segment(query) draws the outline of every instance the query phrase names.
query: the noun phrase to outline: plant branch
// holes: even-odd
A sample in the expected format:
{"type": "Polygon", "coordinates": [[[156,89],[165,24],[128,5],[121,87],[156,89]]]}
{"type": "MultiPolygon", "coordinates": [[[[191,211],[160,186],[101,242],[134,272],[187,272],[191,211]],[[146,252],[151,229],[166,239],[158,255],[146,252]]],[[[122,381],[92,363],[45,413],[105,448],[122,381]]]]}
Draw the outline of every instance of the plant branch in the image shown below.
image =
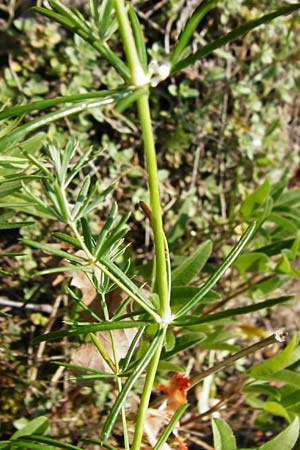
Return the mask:
{"type": "Polygon", "coordinates": [[[268,337],[261,340],[256,343],[249,346],[234,354],[229,356],[223,360],[201,373],[192,377],[190,381],[192,381],[188,389],[190,389],[197,385],[198,383],[208,376],[221,370],[233,364],[233,363],[241,358],[253,353],[260,349],[270,345],[277,341],[281,341],[285,340],[286,333],[281,333],[280,336],[277,332],[268,337]]]}

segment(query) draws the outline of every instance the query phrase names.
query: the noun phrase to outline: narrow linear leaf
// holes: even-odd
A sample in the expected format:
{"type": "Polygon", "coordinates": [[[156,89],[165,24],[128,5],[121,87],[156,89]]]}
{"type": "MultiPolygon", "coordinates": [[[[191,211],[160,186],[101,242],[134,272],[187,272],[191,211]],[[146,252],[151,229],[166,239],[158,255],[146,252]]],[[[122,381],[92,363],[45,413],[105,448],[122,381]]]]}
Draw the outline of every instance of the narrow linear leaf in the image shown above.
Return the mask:
{"type": "Polygon", "coordinates": [[[101,7],[102,11],[100,23],[100,34],[102,39],[105,40],[107,36],[107,32],[109,28],[111,21],[111,17],[113,6],[113,0],[104,0],[102,3],[101,7]]]}
{"type": "Polygon", "coordinates": [[[130,73],[128,68],[124,62],[111,50],[107,43],[101,40],[91,31],[87,31],[84,29],[78,27],[69,19],[62,15],[43,7],[36,6],[31,8],[34,11],[57,22],[61,24],[66,28],[70,30],[78,35],[87,42],[101,54],[105,58],[106,58],[122,77],[126,80],[130,80],[130,73]]]}
{"type": "Polygon", "coordinates": [[[252,30],[259,26],[269,22],[276,18],[293,12],[300,8],[300,3],[297,3],[285,6],[278,9],[257,19],[247,22],[211,43],[206,45],[193,54],[185,58],[175,65],[170,73],[173,74],[181,70],[210,54],[215,50],[237,39],[252,30]]]}
{"type": "Polygon", "coordinates": [[[185,49],[189,43],[197,27],[200,22],[205,16],[218,2],[218,0],[213,0],[206,3],[202,3],[194,12],[185,25],[170,56],[170,60],[173,68],[177,64],[181,57],[185,49]]]}
{"type": "MultiPolygon", "coordinates": [[[[38,445],[45,444],[49,444],[51,447],[52,450],[53,448],[52,446],[63,449],[68,450],[83,450],[83,449],[74,445],[62,442],[48,437],[44,436],[31,435],[31,436],[26,437],[26,440],[30,441],[30,440],[39,442],[40,444],[38,445]]],[[[41,446],[39,447],[41,450],[45,447],[41,446]]],[[[28,441],[27,444],[28,446],[28,441]]]]}
{"type": "Polygon", "coordinates": [[[58,361],[53,361],[52,363],[59,366],[65,367],[72,370],[89,372],[94,375],[98,375],[100,377],[110,377],[114,378],[115,376],[115,374],[113,373],[109,373],[101,371],[87,367],[77,365],[58,361]]]}
{"type": "Polygon", "coordinates": [[[123,387],[115,402],[107,419],[103,427],[102,433],[101,440],[104,441],[108,438],[116,420],[125,401],[129,393],[136,382],[140,377],[144,370],[151,360],[156,350],[161,343],[164,338],[165,333],[164,329],[159,329],[152,341],[148,349],[144,355],[140,360],[136,366],[134,371],[129,377],[123,387]]]}
{"type": "Polygon", "coordinates": [[[185,314],[194,306],[201,301],[204,296],[211,290],[226,271],[234,262],[239,255],[243,250],[254,235],[256,228],[256,224],[255,222],[251,225],[250,225],[237,244],[233,248],[223,263],[209,279],[200,289],[198,293],[179,310],[176,314],[176,318],[177,318],[185,314]]]}
{"type": "Polygon", "coordinates": [[[14,450],[18,449],[33,450],[54,450],[54,449],[53,445],[41,444],[42,443],[35,444],[37,443],[30,442],[24,438],[24,440],[15,440],[5,441],[9,445],[5,446],[5,442],[4,443],[0,443],[0,449],[2,448],[5,450],[14,450]]]}
{"type": "Polygon", "coordinates": [[[148,93],[149,91],[148,87],[144,87],[142,88],[138,88],[133,92],[129,93],[127,97],[125,97],[118,102],[115,108],[116,112],[120,113],[121,114],[132,104],[139,98],[144,95],[148,93]]]}
{"type": "Polygon", "coordinates": [[[137,302],[148,311],[150,310],[152,315],[154,311],[153,309],[153,305],[147,297],[140,288],[133,283],[116,265],[105,256],[100,258],[99,262],[103,264],[115,277],[121,281],[123,285],[127,288],[127,293],[132,296],[132,294],[137,298],[137,302]]]}
{"type": "Polygon", "coordinates": [[[36,223],[32,221],[25,222],[21,222],[21,221],[19,222],[0,222],[0,230],[16,229],[22,227],[32,225],[36,223]]]}
{"type": "Polygon", "coordinates": [[[86,325],[77,325],[76,328],[72,328],[65,330],[61,330],[48,333],[37,337],[33,339],[33,343],[36,344],[45,341],[51,341],[63,338],[63,337],[80,335],[81,334],[94,333],[98,331],[108,331],[118,329],[133,328],[141,326],[145,326],[149,324],[144,321],[123,321],[115,322],[111,321],[113,322],[109,322],[94,324],[93,323],[86,325]]]}
{"type": "Polygon", "coordinates": [[[134,9],[130,3],[129,5],[128,13],[131,23],[137,50],[139,60],[145,72],[147,72],[148,67],[147,60],[147,52],[144,39],[144,35],[137,15],[134,9]]]}
{"type": "Polygon", "coordinates": [[[292,299],[294,296],[283,296],[279,298],[270,299],[259,303],[241,307],[237,308],[233,308],[228,310],[213,314],[201,317],[189,315],[175,320],[174,323],[177,326],[189,326],[212,322],[232,317],[239,315],[243,315],[275,306],[275,305],[283,303],[292,299]]]}
{"type": "Polygon", "coordinates": [[[90,15],[92,19],[93,19],[96,26],[100,25],[99,24],[99,19],[98,4],[97,0],[89,0],[89,5],[90,15]]]}
{"type": "Polygon", "coordinates": [[[18,127],[11,133],[0,139],[0,151],[6,150],[7,145],[24,136],[28,133],[36,130],[52,122],[63,118],[73,114],[79,113],[83,111],[110,104],[124,97],[119,92],[118,94],[110,95],[99,99],[89,100],[85,102],[81,102],[71,106],[46,114],[39,118],[30,121],[18,127]]]}
{"type": "Polygon", "coordinates": [[[80,249],[81,247],[79,240],[65,233],[61,232],[54,232],[53,235],[60,240],[64,242],[66,242],[72,245],[76,248],[80,249]]]}
{"type": "Polygon", "coordinates": [[[180,420],[189,406],[189,404],[188,403],[183,405],[178,408],[168,424],[153,448],[153,450],[159,450],[161,449],[176,425],[180,420]]]}
{"type": "Polygon", "coordinates": [[[222,370],[227,367],[231,366],[234,362],[249,355],[254,353],[260,349],[268,346],[273,344],[277,341],[278,337],[275,333],[263,339],[233,354],[228,356],[224,359],[216,363],[212,366],[199,374],[196,374],[191,377],[189,389],[193,388],[195,386],[204,379],[209,376],[222,370]]]}
{"type": "Polygon", "coordinates": [[[85,21],[83,17],[78,15],[78,11],[67,7],[57,0],[48,0],[52,8],[58,12],[58,13],[67,18],[74,24],[77,30],[81,29],[86,32],[90,32],[91,31],[89,23],[85,21]]]}
{"type": "Polygon", "coordinates": [[[62,250],[46,245],[27,239],[21,239],[21,240],[24,244],[43,251],[68,260],[76,262],[81,264],[85,264],[87,261],[84,259],[72,254],[70,254],[62,250]]]}

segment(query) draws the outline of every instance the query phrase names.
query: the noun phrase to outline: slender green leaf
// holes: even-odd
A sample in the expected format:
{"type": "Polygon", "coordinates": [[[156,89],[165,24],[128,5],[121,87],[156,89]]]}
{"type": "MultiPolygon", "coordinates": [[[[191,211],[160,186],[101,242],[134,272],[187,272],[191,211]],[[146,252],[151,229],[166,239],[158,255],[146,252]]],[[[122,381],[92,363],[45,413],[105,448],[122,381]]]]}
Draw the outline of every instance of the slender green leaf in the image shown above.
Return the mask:
{"type": "Polygon", "coordinates": [[[73,291],[69,288],[67,288],[66,291],[79,306],[85,311],[95,320],[100,323],[102,323],[102,319],[91,309],[90,309],[88,305],[87,305],[76,295],[74,291],[73,291]]]}
{"type": "Polygon", "coordinates": [[[266,200],[270,193],[270,183],[269,179],[266,179],[263,184],[260,185],[256,190],[246,197],[246,198],[241,208],[241,213],[245,215],[246,216],[250,216],[256,208],[265,203],[266,200]]]}
{"type": "Polygon", "coordinates": [[[134,9],[130,3],[129,5],[128,12],[132,27],[133,32],[139,60],[145,72],[147,72],[148,68],[147,56],[147,52],[144,39],[144,35],[137,15],[134,9]]]}
{"type": "Polygon", "coordinates": [[[212,420],[212,425],[214,441],[214,446],[215,450],[236,450],[236,441],[232,431],[228,424],[222,420],[216,418],[212,420]]]}
{"type": "Polygon", "coordinates": [[[113,373],[109,373],[101,371],[87,367],[66,363],[59,361],[53,361],[52,363],[59,366],[65,367],[74,371],[80,371],[91,372],[91,374],[96,375],[97,375],[100,377],[110,377],[115,378],[115,374],[113,373]]]}
{"type": "Polygon", "coordinates": [[[0,187],[0,198],[3,197],[5,197],[14,192],[15,192],[20,189],[22,185],[21,185],[20,181],[13,182],[9,181],[8,182],[4,182],[0,187]]]}
{"type": "Polygon", "coordinates": [[[194,12],[185,25],[170,56],[170,60],[173,68],[177,64],[190,41],[199,23],[212,8],[215,7],[219,0],[213,0],[211,1],[202,3],[198,7],[194,12]]]}
{"type": "Polygon", "coordinates": [[[118,102],[115,108],[116,111],[121,114],[122,113],[132,104],[136,102],[137,99],[144,95],[148,93],[149,91],[148,87],[141,87],[143,88],[137,88],[134,92],[130,93],[129,93],[127,97],[125,97],[118,102]]]}
{"type": "Polygon", "coordinates": [[[95,183],[93,187],[90,190],[90,191],[85,199],[85,200],[81,207],[79,208],[77,213],[73,220],[78,220],[83,217],[86,216],[101,203],[102,203],[105,198],[115,189],[115,184],[113,184],[109,186],[105,189],[102,192],[98,193],[98,183],[95,183]],[[96,196],[97,197],[93,200],[94,196],[96,196]]]}
{"type": "Polygon", "coordinates": [[[81,247],[81,245],[79,241],[75,238],[65,233],[61,232],[54,232],[53,235],[62,241],[66,242],[72,245],[76,248],[80,249],[81,247]]]}
{"type": "Polygon", "coordinates": [[[300,188],[295,188],[287,191],[281,194],[280,196],[277,200],[275,204],[275,209],[279,209],[283,207],[292,207],[298,205],[300,202],[300,188]]]}
{"type": "Polygon", "coordinates": [[[22,222],[23,221],[17,222],[4,222],[0,221],[0,230],[16,229],[22,227],[32,225],[36,223],[32,221],[22,222]]]}
{"type": "MultiPolygon", "coordinates": [[[[65,443],[61,441],[44,436],[39,436],[33,435],[29,437],[26,437],[26,440],[32,440],[36,441],[40,443],[41,447],[39,447],[41,450],[46,447],[43,446],[43,444],[48,444],[53,448],[52,446],[63,449],[68,450],[83,450],[83,449],[71,444],[65,443]]],[[[48,445],[47,448],[49,448],[48,445]]]]}
{"type": "Polygon", "coordinates": [[[67,7],[57,0],[48,0],[52,8],[60,14],[67,18],[75,25],[76,29],[76,30],[81,29],[86,32],[90,32],[91,31],[90,26],[88,22],[84,20],[83,16],[79,15],[78,13],[79,11],[67,7]]]}
{"type": "Polygon", "coordinates": [[[103,0],[103,1],[101,5],[101,10],[100,31],[100,35],[103,40],[105,40],[106,39],[108,35],[108,31],[111,23],[111,19],[113,7],[113,0],[103,0]]]}
{"type": "Polygon", "coordinates": [[[86,217],[82,217],[81,220],[81,224],[82,232],[84,239],[84,241],[88,249],[92,254],[93,251],[95,242],[94,241],[89,225],[89,223],[86,217]]]}
{"type": "Polygon", "coordinates": [[[239,255],[251,239],[256,231],[256,224],[255,222],[251,225],[250,225],[239,241],[234,247],[229,254],[223,263],[209,279],[201,288],[198,293],[179,310],[176,314],[176,318],[186,314],[191,308],[201,301],[206,294],[211,290],[226,271],[234,262],[239,255]]]}
{"type": "Polygon", "coordinates": [[[66,252],[57,248],[53,247],[49,245],[45,245],[28,239],[21,239],[24,244],[40,250],[60,257],[67,260],[76,262],[84,265],[87,261],[83,258],[80,258],[80,257],[66,252]]]}
{"type": "Polygon", "coordinates": [[[96,26],[100,25],[99,24],[99,16],[98,5],[98,1],[96,0],[89,0],[89,5],[90,15],[92,19],[93,19],[96,26]]]}
{"type": "Polygon", "coordinates": [[[213,314],[208,315],[201,317],[190,315],[184,316],[174,320],[174,324],[177,326],[189,326],[201,324],[221,320],[239,315],[242,315],[272,307],[278,304],[283,303],[293,298],[293,296],[282,296],[282,297],[271,299],[261,302],[247,306],[236,308],[229,309],[224,311],[213,314]]]}
{"type": "Polygon", "coordinates": [[[299,418],[295,417],[294,421],[281,433],[274,438],[272,440],[261,446],[259,450],[293,450],[295,444],[298,438],[299,434],[299,418]]]}
{"type": "Polygon", "coordinates": [[[33,339],[33,343],[36,344],[45,341],[51,341],[63,338],[69,336],[77,336],[82,334],[93,333],[100,331],[108,331],[118,329],[133,328],[148,325],[148,323],[144,321],[125,321],[116,321],[97,323],[98,324],[93,323],[82,325],[78,325],[74,328],[73,328],[51,332],[37,337],[33,339]]]}
{"type": "Polygon", "coordinates": [[[153,448],[153,450],[160,450],[163,446],[164,444],[167,440],[169,436],[172,432],[176,425],[180,420],[189,406],[188,402],[187,404],[181,405],[176,411],[172,417],[170,421],[166,427],[153,448]]]}
{"type": "Polygon", "coordinates": [[[121,281],[123,285],[127,288],[130,293],[135,295],[139,300],[140,305],[143,307],[147,306],[147,310],[153,311],[153,305],[148,298],[139,287],[134,284],[116,265],[105,256],[100,257],[100,263],[102,263],[115,277],[121,281]]]}
{"type": "Polygon", "coordinates": [[[105,97],[98,100],[88,100],[85,102],[81,102],[77,104],[46,114],[41,117],[32,120],[18,127],[10,134],[0,139],[0,151],[6,150],[7,145],[24,136],[28,133],[36,130],[52,122],[66,117],[73,114],[78,113],[109,104],[111,104],[122,97],[119,93],[111,96],[105,97]]]}
{"type": "Polygon", "coordinates": [[[269,22],[278,17],[288,14],[292,13],[300,8],[300,3],[295,3],[290,5],[284,6],[276,10],[257,19],[247,22],[223,36],[219,38],[213,42],[206,45],[193,54],[185,58],[175,65],[171,73],[173,74],[181,70],[210,54],[215,50],[237,39],[252,30],[259,26],[269,22]]]}
{"type": "Polygon", "coordinates": [[[209,240],[201,244],[196,251],[192,253],[189,257],[173,271],[172,272],[172,286],[185,286],[193,279],[195,275],[199,274],[207,261],[211,253],[212,249],[212,242],[209,240]]]}
{"type": "Polygon", "coordinates": [[[4,443],[0,443],[0,448],[4,448],[4,450],[14,450],[18,449],[33,450],[53,450],[56,448],[52,445],[47,445],[47,444],[28,442],[30,441],[26,440],[16,439],[18,440],[13,440],[4,442],[4,443]],[[5,443],[8,444],[9,445],[5,446],[5,443]],[[4,447],[1,446],[4,445],[4,447]]]}
{"type": "Polygon", "coordinates": [[[135,367],[135,369],[131,375],[128,378],[116,400],[112,407],[109,415],[103,427],[102,432],[101,440],[104,441],[108,438],[111,431],[119,413],[129,393],[151,360],[156,350],[161,343],[164,338],[165,333],[163,329],[159,329],[153,339],[148,349],[135,367]]]}
{"type": "Polygon", "coordinates": [[[118,203],[114,202],[107,218],[98,236],[96,243],[95,254],[95,258],[98,259],[101,253],[102,246],[104,242],[114,223],[116,217],[117,211],[117,204],[118,203]]]}
{"type": "Polygon", "coordinates": [[[27,113],[34,111],[39,111],[43,109],[49,108],[61,104],[68,103],[72,103],[72,104],[88,100],[110,97],[118,94],[125,95],[125,91],[128,95],[132,92],[132,88],[120,88],[122,89],[110,90],[105,90],[98,92],[92,92],[77,94],[66,96],[60,96],[50,99],[43,100],[24,105],[15,106],[0,112],[0,120],[10,118],[16,116],[21,116],[27,113]]]}
{"type": "Polygon", "coordinates": [[[81,27],[77,28],[75,24],[69,19],[62,15],[50,10],[46,8],[36,6],[31,9],[61,24],[66,28],[70,30],[78,35],[87,42],[101,54],[105,58],[106,58],[122,77],[126,80],[130,80],[130,73],[128,68],[124,62],[110,49],[106,42],[102,42],[92,31],[87,31],[81,27]]]}

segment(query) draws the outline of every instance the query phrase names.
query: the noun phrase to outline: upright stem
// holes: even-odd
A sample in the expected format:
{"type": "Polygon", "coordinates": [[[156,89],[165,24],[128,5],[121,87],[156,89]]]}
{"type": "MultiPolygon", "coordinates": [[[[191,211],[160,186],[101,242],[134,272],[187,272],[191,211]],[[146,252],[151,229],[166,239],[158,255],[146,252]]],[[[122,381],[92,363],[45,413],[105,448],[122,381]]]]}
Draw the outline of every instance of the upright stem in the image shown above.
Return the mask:
{"type": "MultiPolygon", "coordinates": [[[[156,275],[157,290],[160,300],[160,314],[164,322],[169,322],[171,317],[169,302],[168,277],[165,243],[160,200],[159,184],[155,145],[149,105],[149,94],[145,93],[137,99],[138,112],[141,125],[144,144],[144,148],[148,177],[150,199],[150,203],[155,249],[156,275]]],[[[132,81],[136,87],[140,86],[141,79],[139,76],[143,70],[138,55],[132,31],[125,7],[124,0],[115,0],[115,7],[121,36],[128,64],[130,69],[132,81]]],[[[145,76],[144,82],[148,81],[145,76]]]]}
{"type": "Polygon", "coordinates": [[[155,354],[150,363],[148,367],[145,381],[139,407],[136,424],[135,425],[135,431],[133,440],[131,450],[140,450],[142,440],[144,431],[144,425],[146,417],[150,399],[151,394],[156,374],[161,352],[163,346],[165,335],[166,329],[165,327],[165,332],[162,334],[160,342],[155,354]]]}
{"type": "Polygon", "coordinates": [[[157,167],[156,153],[150,112],[148,95],[143,95],[137,99],[138,112],[141,125],[144,144],[144,148],[148,178],[150,201],[150,206],[152,218],[152,224],[155,248],[156,275],[157,289],[160,300],[160,316],[167,321],[170,315],[167,266],[162,216],[160,200],[159,183],[157,167]]]}
{"type": "MultiPolygon", "coordinates": [[[[156,284],[160,302],[160,309],[159,314],[161,318],[162,322],[163,331],[159,345],[147,369],[146,377],[137,417],[134,436],[131,450],[140,450],[144,430],[144,426],[151,393],[153,388],[154,381],[158,366],[168,324],[171,318],[169,291],[168,254],[164,235],[160,197],[156,152],[149,103],[149,93],[147,92],[137,98],[138,115],[140,120],[144,145],[144,149],[148,179],[151,212],[155,251],[156,277],[156,284]]],[[[124,0],[114,0],[115,8],[124,49],[131,74],[131,81],[136,88],[148,84],[147,74],[145,74],[139,60],[137,49],[125,6],[124,0]]]]}

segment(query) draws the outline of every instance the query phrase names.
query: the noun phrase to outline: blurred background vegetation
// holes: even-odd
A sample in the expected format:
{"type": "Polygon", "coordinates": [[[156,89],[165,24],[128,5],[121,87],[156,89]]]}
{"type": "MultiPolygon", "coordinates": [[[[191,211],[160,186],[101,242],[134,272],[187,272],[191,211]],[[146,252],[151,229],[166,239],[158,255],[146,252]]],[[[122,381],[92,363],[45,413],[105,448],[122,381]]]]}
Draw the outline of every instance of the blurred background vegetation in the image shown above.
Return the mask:
{"type": "MultiPolygon", "coordinates": [[[[153,119],[157,142],[164,221],[175,264],[179,264],[186,249],[190,250],[209,237],[214,241],[214,257],[206,269],[209,273],[227,252],[233,233],[241,234],[238,225],[256,216],[257,210],[263,210],[269,197],[276,201],[276,189],[288,187],[291,194],[277,205],[276,225],[271,234],[260,236],[256,247],[265,248],[281,241],[290,241],[275,253],[271,251],[254,252],[250,263],[240,258],[233,273],[221,285],[225,301],[263,298],[270,293],[284,292],[299,293],[298,246],[292,256],[281,250],[291,250],[298,233],[300,194],[300,96],[300,16],[296,13],[263,26],[161,84],[152,94],[153,119]],[[281,287],[288,281],[288,288],[281,287]]],[[[98,411],[110,402],[109,385],[99,382],[81,389],[70,382],[68,374],[53,365],[49,367],[49,360],[68,359],[71,344],[64,342],[33,348],[30,343],[33,336],[58,325],[70,313],[63,286],[68,280],[32,276],[32,272],[52,263],[48,258],[23,246],[17,239],[21,236],[39,240],[47,239],[56,227],[42,217],[31,226],[1,230],[1,252],[20,252],[18,259],[8,256],[2,257],[0,298],[4,303],[3,312],[14,312],[9,321],[0,318],[1,343],[0,434],[6,439],[23,420],[43,413],[51,417],[53,435],[72,436],[75,443],[78,434],[97,437],[98,411]],[[36,310],[24,307],[12,309],[7,306],[7,299],[27,304],[39,305],[36,310]]],[[[0,101],[2,108],[53,97],[119,87],[122,81],[98,56],[93,48],[58,25],[34,14],[28,9],[36,2],[4,0],[0,6],[0,101]]],[[[134,265],[146,277],[152,249],[149,227],[139,206],[140,200],[148,202],[140,131],[137,126],[134,107],[121,114],[108,106],[105,111],[95,110],[68,117],[45,128],[24,144],[38,151],[45,142],[54,140],[62,148],[71,137],[78,140],[80,153],[92,145],[105,150],[98,162],[90,162],[89,169],[91,176],[99,178],[104,187],[116,180],[119,186],[114,195],[122,212],[132,211],[130,238],[134,265]]],[[[174,42],[187,18],[199,2],[191,0],[132,1],[145,29],[151,56],[162,60],[174,42]]],[[[282,429],[287,412],[268,411],[252,397],[237,410],[237,396],[226,393],[226,384],[221,376],[214,386],[216,398],[228,398],[232,405],[226,412],[242,446],[255,445],[282,429]],[[248,431],[254,425],[259,430],[255,435],[248,431]],[[249,403],[254,407],[249,418],[249,403]]],[[[224,0],[201,21],[193,43],[195,48],[209,42],[238,25],[283,5],[280,0],[224,0]]],[[[223,333],[222,337],[207,343],[206,348],[234,350],[240,339],[257,337],[278,326],[300,329],[294,302],[288,312],[257,314],[223,333]]],[[[10,219],[7,203],[17,201],[3,189],[0,193],[1,216],[10,219]]],[[[193,358],[204,360],[205,345],[177,362],[184,367],[193,358]]],[[[208,422],[203,421],[197,437],[209,443],[208,422]]],[[[95,226],[104,218],[111,205],[107,203],[95,218],[95,226]]],[[[85,10],[85,2],[69,0],[63,3],[85,10]]],[[[9,173],[9,166],[0,170],[0,176],[9,173]]],[[[25,220],[21,209],[17,217],[25,220]]]]}

